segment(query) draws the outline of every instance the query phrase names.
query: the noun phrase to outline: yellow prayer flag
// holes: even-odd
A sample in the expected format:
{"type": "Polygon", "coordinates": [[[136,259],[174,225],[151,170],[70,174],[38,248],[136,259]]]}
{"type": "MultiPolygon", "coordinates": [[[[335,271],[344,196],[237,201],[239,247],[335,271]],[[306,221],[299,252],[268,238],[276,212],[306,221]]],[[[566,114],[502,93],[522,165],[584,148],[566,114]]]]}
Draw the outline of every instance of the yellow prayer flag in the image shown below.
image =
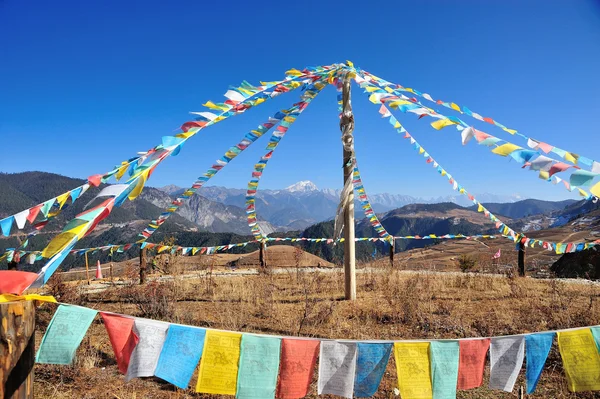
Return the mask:
{"type": "Polygon", "coordinates": [[[513,152],[517,150],[519,150],[523,148],[521,147],[511,143],[505,143],[493,149],[492,152],[499,155],[503,156],[507,156],[513,152]]]}
{"type": "Polygon", "coordinates": [[[115,177],[117,181],[120,180],[127,170],[129,168],[130,164],[127,162],[122,162],[122,163],[117,172],[115,177]]]}
{"type": "Polygon", "coordinates": [[[285,72],[285,74],[289,76],[301,76],[302,74],[302,72],[296,69],[292,69],[285,72]]]}
{"type": "Polygon", "coordinates": [[[401,126],[402,128],[402,126],[399,121],[395,121],[397,122],[395,123],[394,128],[399,129],[401,126]]]}
{"type": "Polygon", "coordinates": [[[460,107],[456,104],[455,103],[451,103],[450,106],[453,109],[457,111],[461,112],[461,111],[460,107]]]}
{"type": "Polygon", "coordinates": [[[449,119],[438,119],[438,120],[431,123],[431,125],[434,129],[439,130],[440,130],[445,127],[450,126],[456,123],[449,119]]]}
{"type": "Polygon", "coordinates": [[[518,132],[516,131],[518,130],[513,129],[505,128],[502,129],[509,133],[513,135],[518,132]]]}
{"type": "Polygon", "coordinates": [[[205,340],[200,366],[198,380],[196,387],[196,392],[216,394],[232,395],[236,394],[238,370],[238,363],[240,355],[240,346],[242,334],[237,333],[207,330],[205,340]]]}
{"type": "Polygon", "coordinates": [[[70,196],[70,192],[66,192],[56,197],[56,200],[59,204],[59,209],[62,209],[67,200],[70,196]]]}
{"type": "Polygon", "coordinates": [[[430,342],[396,342],[394,345],[394,353],[397,371],[400,394],[403,399],[429,399],[433,398],[430,368],[429,349],[430,342]]]}
{"type": "Polygon", "coordinates": [[[579,392],[600,390],[600,357],[592,334],[590,329],[581,329],[581,330],[558,332],[558,343],[563,365],[567,379],[568,387],[571,392],[579,392]]]}
{"type": "Polygon", "coordinates": [[[574,163],[572,164],[577,164],[578,155],[572,153],[566,152],[564,158],[566,160],[569,162],[574,163]]]}
{"type": "Polygon", "coordinates": [[[544,171],[542,169],[539,173],[539,178],[545,180],[551,179],[548,171],[544,171]]]}
{"type": "Polygon", "coordinates": [[[374,86],[368,86],[364,89],[368,92],[374,92],[379,90],[379,88],[374,86]]]}
{"type": "Polygon", "coordinates": [[[186,132],[179,133],[174,137],[182,138],[186,139],[196,134],[199,130],[198,128],[194,128],[190,129],[186,132]]]}
{"type": "Polygon", "coordinates": [[[478,212],[483,212],[484,210],[484,208],[481,203],[478,203],[478,212]]]}
{"type": "Polygon", "coordinates": [[[421,146],[419,149],[419,154],[423,154],[425,151],[421,146]]]}
{"type": "Polygon", "coordinates": [[[138,176],[138,180],[136,184],[134,189],[128,194],[128,199],[132,201],[140,195],[144,187],[150,171],[150,169],[146,169],[138,176]]]}
{"type": "Polygon", "coordinates": [[[20,296],[11,294],[0,294],[0,303],[10,302],[23,301],[29,301],[34,300],[44,302],[57,303],[56,299],[52,296],[45,296],[37,294],[29,294],[20,296]]]}

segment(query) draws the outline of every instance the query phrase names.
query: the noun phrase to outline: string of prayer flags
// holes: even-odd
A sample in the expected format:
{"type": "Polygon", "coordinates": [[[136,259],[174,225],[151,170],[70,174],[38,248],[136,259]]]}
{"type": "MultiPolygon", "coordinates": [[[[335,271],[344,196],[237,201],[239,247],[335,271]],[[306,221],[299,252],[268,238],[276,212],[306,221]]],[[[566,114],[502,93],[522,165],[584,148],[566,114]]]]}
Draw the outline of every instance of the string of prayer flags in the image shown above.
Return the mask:
{"type": "Polygon", "coordinates": [[[278,121],[278,126],[271,136],[266,148],[266,152],[255,166],[252,173],[252,177],[247,186],[246,199],[246,211],[248,224],[252,233],[257,241],[263,241],[266,235],[263,232],[257,220],[255,205],[255,197],[257,192],[260,179],[273,153],[288,130],[297,118],[310,103],[320,92],[328,84],[322,78],[308,86],[302,95],[301,101],[282,113],[275,116],[278,121]]]}
{"type": "Polygon", "coordinates": [[[547,358],[551,348],[555,333],[540,333],[536,334],[530,334],[525,336],[526,362],[526,378],[527,394],[532,394],[535,390],[544,367],[547,358]]]}
{"type": "MultiPolygon", "coordinates": [[[[504,141],[489,134],[481,132],[466,124],[457,118],[447,117],[440,115],[431,114],[432,116],[441,118],[431,124],[437,129],[454,124],[459,125],[458,129],[464,131],[464,136],[461,132],[461,138],[463,145],[473,137],[475,137],[479,144],[490,147],[493,153],[503,156],[509,156],[525,166],[530,165],[530,160],[535,156],[548,160],[549,164],[548,169],[540,172],[540,178],[550,181],[556,182],[559,177],[553,175],[557,173],[568,169],[579,170],[579,166],[571,166],[544,156],[537,151],[523,149],[523,148],[512,143],[504,141]]],[[[398,103],[398,96],[389,91],[373,86],[366,79],[357,79],[358,84],[369,93],[380,90],[376,99],[373,98],[374,94],[370,94],[370,99],[375,103],[380,105],[380,113],[384,117],[388,117],[391,125],[398,130],[399,133],[404,133],[406,138],[411,138],[411,142],[420,153],[426,157],[428,163],[433,162],[433,160],[419,144],[415,142],[408,133],[386,107],[386,102],[391,106],[398,103]],[[382,112],[385,108],[388,112],[382,112]]],[[[569,184],[565,181],[563,181],[565,188],[570,191],[576,190],[582,196],[589,199],[591,197],[589,193],[577,186],[569,184]]],[[[399,101],[407,101],[410,99],[407,98],[399,101]]],[[[594,177],[598,174],[594,173],[594,177]]],[[[587,183],[591,184],[591,180],[587,183]]]]}
{"type": "Polygon", "coordinates": [[[105,325],[115,356],[119,370],[122,374],[126,374],[127,372],[131,355],[138,341],[138,338],[133,331],[134,319],[112,314],[100,312],[101,316],[105,325]]]}
{"type": "Polygon", "coordinates": [[[36,355],[36,363],[69,365],[73,363],[75,354],[85,335],[96,315],[97,311],[89,308],[74,306],[60,305],[54,314],[43,337],[36,355]]]}
{"type": "Polygon", "coordinates": [[[133,330],[134,334],[138,337],[138,341],[134,349],[131,354],[126,376],[126,382],[134,378],[143,377],[150,377],[154,375],[167,333],[169,327],[169,323],[143,319],[135,319],[133,330]]]}
{"type": "Polygon", "coordinates": [[[0,229],[3,235],[8,237],[14,225],[19,230],[24,229],[27,221],[37,230],[41,230],[47,223],[51,219],[57,216],[64,209],[68,199],[73,203],[82,195],[87,191],[90,186],[88,183],[82,185],[46,201],[7,217],[0,220],[0,229]],[[40,212],[43,216],[42,220],[35,222],[40,212]],[[49,211],[54,208],[52,213],[49,211]]]}
{"type": "Polygon", "coordinates": [[[206,332],[206,329],[193,327],[171,324],[168,329],[167,335],[161,351],[157,366],[154,375],[182,389],[186,389],[200,360],[202,354],[206,332]]]}
{"type": "Polygon", "coordinates": [[[515,336],[513,337],[496,337],[491,339],[490,352],[490,365],[491,371],[489,384],[489,388],[502,390],[508,392],[512,392],[517,378],[521,369],[524,358],[525,337],[521,336],[515,336]]]}
{"type": "Polygon", "coordinates": [[[400,394],[403,399],[433,399],[429,352],[430,342],[394,342],[394,350],[398,379],[400,394]]]}
{"type": "Polygon", "coordinates": [[[243,334],[241,342],[241,349],[236,398],[241,399],[274,399],[276,389],[280,359],[281,339],[272,337],[264,337],[248,334],[243,334]]]}
{"type": "MultiPolygon", "coordinates": [[[[198,113],[199,117],[196,121],[186,123],[181,127],[184,132],[191,128],[204,128],[230,116],[244,111],[284,92],[288,92],[297,88],[308,82],[315,81],[332,74],[337,70],[337,66],[326,66],[308,69],[304,72],[292,78],[277,82],[270,82],[258,88],[248,84],[244,84],[235,90],[247,99],[242,102],[235,104],[231,102],[227,105],[232,107],[219,116],[206,112],[198,113]]],[[[156,219],[152,220],[140,235],[140,242],[144,242],[188,199],[222,168],[270,129],[280,121],[270,117],[269,120],[247,134],[237,145],[232,147],[214,164],[188,188],[156,219]]]]}
{"type": "Polygon", "coordinates": [[[472,339],[459,341],[460,352],[457,389],[462,390],[466,390],[476,388],[482,385],[483,381],[483,376],[486,356],[490,345],[490,339],[472,339]]]}
{"type": "Polygon", "coordinates": [[[383,226],[374,211],[368,198],[356,161],[354,158],[353,181],[354,189],[358,195],[358,199],[364,212],[365,216],[369,221],[372,226],[380,237],[387,238],[391,238],[390,234],[387,231],[383,226]]]}
{"type": "Polygon", "coordinates": [[[322,341],[320,347],[320,354],[318,384],[318,394],[331,394],[340,396],[351,399],[353,394],[357,354],[357,344],[352,342],[322,341]]]}
{"type": "Polygon", "coordinates": [[[568,389],[572,392],[595,391],[600,389],[600,357],[590,328],[571,331],[560,331],[557,333],[558,337],[558,344],[568,384],[568,389]]]}
{"type": "Polygon", "coordinates": [[[281,355],[279,377],[279,382],[277,388],[277,398],[286,399],[298,399],[302,398],[308,394],[309,387],[312,380],[318,352],[320,347],[320,341],[316,340],[293,339],[283,338],[281,344],[281,355]]]}
{"type": "MultiPolygon", "coordinates": [[[[592,166],[599,163],[589,158],[570,152],[566,151],[554,146],[529,137],[513,129],[508,128],[500,123],[489,117],[484,117],[477,113],[473,112],[468,107],[461,107],[453,102],[446,102],[439,100],[434,100],[430,95],[411,88],[406,88],[400,85],[389,82],[370,73],[360,69],[357,73],[360,78],[357,82],[366,82],[374,84],[382,92],[400,98],[404,98],[421,107],[426,108],[414,98],[408,98],[400,92],[408,92],[419,97],[424,98],[434,103],[470,116],[480,121],[483,121],[498,127],[512,135],[516,135],[526,140],[529,147],[533,149],[541,149],[546,153],[553,152],[572,164],[582,164],[588,166],[592,166]]],[[[453,119],[448,118],[448,121],[443,120],[438,124],[445,125],[451,125],[451,122],[457,120],[461,122],[459,118],[453,119]]],[[[379,93],[381,92],[371,89],[369,93],[379,93]]]]}
{"type": "Polygon", "coordinates": [[[236,394],[238,370],[238,364],[240,356],[240,345],[242,333],[237,333],[207,330],[205,340],[196,388],[196,392],[203,393],[234,395],[236,394]]]}
{"type": "Polygon", "coordinates": [[[363,343],[357,343],[358,353],[356,368],[356,374],[354,386],[354,397],[372,397],[377,391],[381,382],[384,373],[387,367],[393,344],[363,343]]]}
{"type": "Polygon", "coordinates": [[[430,344],[430,350],[431,370],[433,393],[433,399],[456,399],[456,394],[458,377],[459,357],[459,341],[432,341],[430,344]]]}

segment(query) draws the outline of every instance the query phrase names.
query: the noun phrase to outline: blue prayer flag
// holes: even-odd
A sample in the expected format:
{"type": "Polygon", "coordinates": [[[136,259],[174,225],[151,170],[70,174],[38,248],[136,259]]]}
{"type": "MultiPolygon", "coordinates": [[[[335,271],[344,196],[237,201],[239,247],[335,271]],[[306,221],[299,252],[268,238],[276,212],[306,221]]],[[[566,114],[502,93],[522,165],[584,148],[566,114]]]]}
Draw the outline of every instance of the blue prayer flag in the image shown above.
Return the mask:
{"type": "Polygon", "coordinates": [[[526,376],[527,394],[530,394],[534,392],[538,382],[551,347],[555,333],[549,332],[551,333],[542,333],[526,335],[526,376]]]}
{"type": "Polygon", "coordinates": [[[359,397],[372,397],[377,391],[384,373],[386,369],[392,348],[393,344],[380,344],[358,343],[358,356],[356,370],[356,375],[354,387],[354,396],[359,397]]]}
{"type": "Polygon", "coordinates": [[[160,355],[155,373],[156,376],[175,385],[180,388],[186,389],[199,362],[203,349],[205,336],[206,332],[205,329],[172,324],[169,327],[165,341],[160,355]]]}

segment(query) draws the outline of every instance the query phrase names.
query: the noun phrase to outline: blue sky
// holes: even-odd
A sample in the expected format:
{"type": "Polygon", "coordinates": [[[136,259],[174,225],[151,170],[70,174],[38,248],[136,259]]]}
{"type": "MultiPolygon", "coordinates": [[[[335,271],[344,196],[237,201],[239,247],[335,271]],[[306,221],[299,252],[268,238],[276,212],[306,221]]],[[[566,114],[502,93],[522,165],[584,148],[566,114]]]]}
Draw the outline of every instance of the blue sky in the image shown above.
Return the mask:
{"type": "MultiPolygon", "coordinates": [[[[42,170],[77,177],[106,172],[115,164],[159,143],[161,136],[175,133],[180,125],[191,118],[188,111],[201,111],[206,100],[221,101],[229,85],[281,79],[285,70],[352,60],[356,65],[389,80],[468,107],[528,135],[594,159],[600,159],[597,117],[600,106],[600,3],[596,1],[435,1],[341,2],[317,1],[292,2],[36,1],[0,0],[0,136],[3,142],[0,172],[42,170]]],[[[357,155],[366,188],[371,193],[387,192],[428,197],[454,194],[450,186],[378,115],[377,108],[354,86],[357,155]]],[[[402,113],[397,116],[429,152],[470,191],[550,199],[577,198],[574,194],[538,179],[537,175],[472,143],[463,147],[456,129],[433,130],[426,121],[402,113]]],[[[263,176],[260,188],[281,188],[300,180],[311,180],[321,187],[338,188],[342,186],[340,137],[334,88],[328,88],[313,102],[284,138],[263,176]]],[[[299,98],[291,92],[253,110],[207,129],[187,143],[180,155],[161,164],[148,184],[188,186],[247,132],[278,109],[286,108],[299,98]]],[[[261,139],[216,176],[211,184],[245,188],[253,165],[263,152],[268,138],[261,139]]],[[[511,136],[486,124],[484,130],[507,140],[511,136]]]]}

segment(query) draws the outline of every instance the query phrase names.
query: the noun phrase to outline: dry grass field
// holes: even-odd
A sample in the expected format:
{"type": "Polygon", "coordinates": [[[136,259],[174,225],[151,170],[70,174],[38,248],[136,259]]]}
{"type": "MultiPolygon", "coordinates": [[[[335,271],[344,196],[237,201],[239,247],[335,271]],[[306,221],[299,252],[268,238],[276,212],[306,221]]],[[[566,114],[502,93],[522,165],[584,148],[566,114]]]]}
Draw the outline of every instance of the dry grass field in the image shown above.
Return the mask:
{"type": "MultiPolygon", "coordinates": [[[[306,272],[291,267],[284,273],[262,273],[256,276],[205,276],[183,279],[175,270],[172,281],[152,281],[141,287],[136,280],[137,266],[132,263],[124,273],[124,285],[93,293],[86,293],[86,283],[53,281],[48,288],[60,301],[84,305],[93,308],[185,324],[230,330],[292,336],[356,339],[425,339],[491,336],[531,332],[600,324],[600,286],[590,283],[568,283],[559,281],[457,273],[447,274],[434,274],[403,271],[384,267],[367,269],[358,275],[358,301],[343,301],[343,276],[340,269],[306,272]]],[[[36,365],[35,390],[38,398],[216,398],[220,396],[193,393],[193,389],[181,390],[156,378],[137,379],[127,383],[118,372],[111,347],[103,325],[97,316],[81,346],[74,366],[36,365]]],[[[573,394],[567,391],[558,350],[554,345],[535,394],[531,398],[593,398],[595,393],[573,394]]],[[[397,386],[394,360],[392,356],[376,398],[397,398],[393,390],[397,386]]],[[[458,398],[513,398],[517,395],[487,390],[488,363],[484,387],[473,390],[458,392],[458,398]]],[[[54,306],[46,305],[38,310],[38,343],[51,317],[54,306]]],[[[316,398],[316,375],[308,398],[316,398]]],[[[524,369],[516,385],[523,385],[524,369]]]]}

